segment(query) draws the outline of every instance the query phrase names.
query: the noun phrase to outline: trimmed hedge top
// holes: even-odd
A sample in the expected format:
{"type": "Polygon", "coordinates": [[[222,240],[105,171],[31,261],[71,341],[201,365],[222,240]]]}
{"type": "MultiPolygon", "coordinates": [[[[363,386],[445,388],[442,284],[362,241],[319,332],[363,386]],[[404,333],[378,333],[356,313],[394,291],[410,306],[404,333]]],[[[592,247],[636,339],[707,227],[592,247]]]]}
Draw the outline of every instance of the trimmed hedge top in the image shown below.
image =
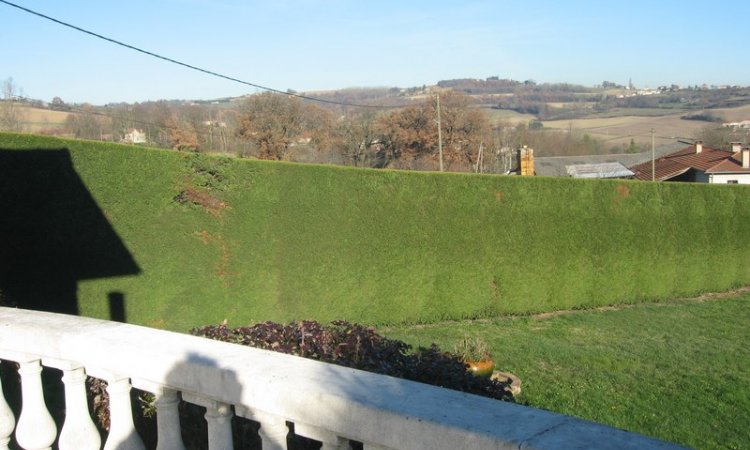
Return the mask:
{"type": "MultiPolygon", "coordinates": [[[[410,323],[527,313],[661,299],[727,289],[750,282],[750,266],[744,236],[750,219],[750,192],[747,187],[441,173],[405,172],[242,160],[148,149],[138,147],[0,133],[0,189],[4,178],[2,154],[35,149],[69,152],[73,170],[139,269],[123,276],[72,280],[79,314],[110,318],[114,298],[127,322],[178,330],[227,319],[241,323],[311,319],[328,321],[340,318],[369,324],[410,323]]],[[[28,192],[39,215],[56,212],[60,221],[71,221],[81,233],[96,233],[98,229],[87,229],[86,215],[37,192],[28,192]]],[[[58,280],[68,292],[71,280],[58,280]]],[[[24,289],[14,288],[22,304],[24,289]]]]}

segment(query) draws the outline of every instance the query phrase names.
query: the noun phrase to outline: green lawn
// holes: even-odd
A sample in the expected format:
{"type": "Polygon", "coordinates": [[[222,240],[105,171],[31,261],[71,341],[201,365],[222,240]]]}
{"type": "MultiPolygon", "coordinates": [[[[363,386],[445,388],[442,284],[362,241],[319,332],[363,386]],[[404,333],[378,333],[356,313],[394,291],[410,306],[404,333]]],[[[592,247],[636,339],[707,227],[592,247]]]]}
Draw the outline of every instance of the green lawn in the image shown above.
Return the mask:
{"type": "Polygon", "coordinates": [[[505,318],[474,322],[455,322],[429,326],[393,327],[381,330],[387,336],[404,340],[414,345],[426,345],[433,342],[448,350],[463,334],[481,336],[487,340],[501,369],[515,373],[523,380],[522,400],[533,406],[583,418],[697,448],[750,448],[750,293],[727,299],[704,301],[689,300],[635,306],[617,310],[590,310],[558,315],[505,318]]]}

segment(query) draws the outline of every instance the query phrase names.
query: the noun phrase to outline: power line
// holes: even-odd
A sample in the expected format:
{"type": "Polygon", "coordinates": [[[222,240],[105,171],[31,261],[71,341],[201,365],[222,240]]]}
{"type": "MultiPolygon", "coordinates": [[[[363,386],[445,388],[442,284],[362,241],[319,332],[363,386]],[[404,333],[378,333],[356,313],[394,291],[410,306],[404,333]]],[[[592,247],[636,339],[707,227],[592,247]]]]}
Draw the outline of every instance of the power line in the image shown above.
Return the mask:
{"type": "Polygon", "coordinates": [[[389,106],[369,105],[343,102],[308,96],[296,93],[288,92],[246,81],[186,63],[113,39],[57,19],[13,3],[5,0],[0,0],[0,2],[28,13],[100,39],[131,50],[187,68],[192,70],[252,87],[263,90],[295,97],[311,101],[342,106],[379,109],[385,109],[394,108],[389,106]]]}

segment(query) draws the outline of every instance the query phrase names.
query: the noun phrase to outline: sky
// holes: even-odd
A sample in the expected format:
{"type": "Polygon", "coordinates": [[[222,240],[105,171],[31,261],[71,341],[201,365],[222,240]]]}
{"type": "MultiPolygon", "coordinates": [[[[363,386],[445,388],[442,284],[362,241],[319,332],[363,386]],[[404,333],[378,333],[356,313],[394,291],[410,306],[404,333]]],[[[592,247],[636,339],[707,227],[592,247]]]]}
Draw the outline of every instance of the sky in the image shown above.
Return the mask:
{"type": "MultiPolygon", "coordinates": [[[[116,40],[196,66],[262,86],[305,92],[353,87],[406,87],[430,85],[446,79],[499,77],[522,81],[565,82],[594,86],[605,80],[641,88],[663,85],[750,85],[750,51],[747,37],[750,2],[746,0],[714,1],[632,0],[628,2],[537,0],[410,1],[406,0],[147,0],[8,0],[13,3],[116,40]]],[[[212,99],[258,92],[255,88],[203,74],[115,45],[0,3],[0,81],[11,77],[26,97],[48,101],[57,96],[67,102],[99,104],[167,99],[212,99]]]]}

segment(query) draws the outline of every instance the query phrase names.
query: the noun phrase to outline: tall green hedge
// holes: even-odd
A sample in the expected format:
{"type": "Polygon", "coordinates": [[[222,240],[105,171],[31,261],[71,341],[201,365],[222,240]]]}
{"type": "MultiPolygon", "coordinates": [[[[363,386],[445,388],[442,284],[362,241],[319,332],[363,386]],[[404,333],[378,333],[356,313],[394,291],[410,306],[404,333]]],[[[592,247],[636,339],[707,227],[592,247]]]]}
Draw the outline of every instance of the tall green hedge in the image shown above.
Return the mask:
{"type": "Polygon", "coordinates": [[[748,187],[433,173],[390,171],[230,159],[118,145],[6,134],[0,136],[0,149],[67,149],[75,170],[139,268],[139,274],[77,280],[79,313],[106,319],[111,314],[108,293],[120,292],[126,321],[177,330],[228,319],[237,325],[261,320],[340,319],[376,324],[484,317],[653,300],[726,289],[749,283],[750,191],[748,187]]]}

